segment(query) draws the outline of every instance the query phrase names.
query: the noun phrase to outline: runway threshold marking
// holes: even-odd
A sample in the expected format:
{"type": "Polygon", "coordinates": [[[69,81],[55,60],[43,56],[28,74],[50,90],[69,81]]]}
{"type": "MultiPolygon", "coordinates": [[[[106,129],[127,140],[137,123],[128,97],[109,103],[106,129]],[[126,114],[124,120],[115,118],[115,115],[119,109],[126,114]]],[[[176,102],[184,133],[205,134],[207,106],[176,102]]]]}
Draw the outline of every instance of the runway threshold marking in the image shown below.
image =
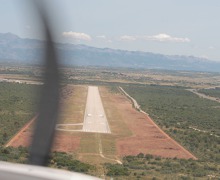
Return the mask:
{"type": "Polygon", "coordinates": [[[102,133],[111,133],[111,132],[107,119],[102,102],[99,92],[99,90],[97,86],[89,86],[88,88],[88,92],[86,106],[84,116],[84,121],[83,123],[67,124],[57,124],[56,129],[56,130],[63,131],[81,131],[85,132],[102,133]],[[82,129],[78,130],[69,130],[61,128],[61,127],[70,126],[80,126],[78,125],[83,125],[82,129]]]}
{"type": "Polygon", "coordinates": [[[87,132],[109,133],[111,133],[107,119],[105,113],[102,102],[99,92],[99,90],[97,86],[89,86],[88,89],[87,101],[86,106],[84,117],[83,127],[83,131],[87,130],[87,132]]]}

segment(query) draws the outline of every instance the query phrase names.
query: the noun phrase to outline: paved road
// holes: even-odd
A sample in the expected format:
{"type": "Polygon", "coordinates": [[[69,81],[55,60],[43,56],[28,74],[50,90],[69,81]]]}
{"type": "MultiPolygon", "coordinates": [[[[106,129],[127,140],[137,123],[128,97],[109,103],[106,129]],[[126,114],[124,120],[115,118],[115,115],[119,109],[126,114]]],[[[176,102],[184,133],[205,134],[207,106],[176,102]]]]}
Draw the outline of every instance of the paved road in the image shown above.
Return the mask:
{"type": "Polygon", "coordinates": [[[88,132],[109,133],[111,133],[106,116],[104,110],[99,92],[98,87],[96,86],[89,86],[88,89],[87,102],[84,116],[83,131],[88,132]]]}

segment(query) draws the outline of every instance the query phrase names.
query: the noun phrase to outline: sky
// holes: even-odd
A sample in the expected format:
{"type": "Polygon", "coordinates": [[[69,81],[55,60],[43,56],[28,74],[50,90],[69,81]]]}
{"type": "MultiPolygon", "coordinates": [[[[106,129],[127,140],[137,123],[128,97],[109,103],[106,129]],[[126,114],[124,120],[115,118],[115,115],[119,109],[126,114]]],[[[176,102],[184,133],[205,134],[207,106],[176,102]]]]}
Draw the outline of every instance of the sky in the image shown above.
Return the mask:
{"type": "MultiPolygon", "coordinates": [[[[220,61],[220,0],[126,0],[43,0],[45,6],[48,10],[49,16],[53,26],[53,32],[58,42],[68,43],[83,44],[96,47],[104,48],[108,48],[159,53],[167,55],[184,55],[201,57],[217,61],[220,61]]],[[[42,29],[35,7],[31,4],[31,0],[0,0],[1,4],[0,9],[0,33],[4,33],[11,32],[23,38],[33,38],[42,39],[42,29]]]]}

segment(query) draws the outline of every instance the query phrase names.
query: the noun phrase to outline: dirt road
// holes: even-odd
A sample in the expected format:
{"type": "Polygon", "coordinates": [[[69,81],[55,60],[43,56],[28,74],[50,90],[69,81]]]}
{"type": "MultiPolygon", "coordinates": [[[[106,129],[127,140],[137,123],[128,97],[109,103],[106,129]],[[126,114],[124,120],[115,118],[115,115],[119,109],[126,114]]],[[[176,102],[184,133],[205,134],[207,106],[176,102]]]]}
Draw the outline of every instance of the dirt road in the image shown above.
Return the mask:
{"type": "Polygon", "coordinates": [[[115,98],[111,97],[112,99],[116,101],[115,104],[118,104],[118,108],[123,115],[126,125],[129,127],[133,134],[132,136],[119,139],[117,142],[118,151],[119,155],[136,155],[141,152],[146,154],[150,154],[163,157],[174,157],[187,159],[191,158],[193,159],[197,159],[196,157],[178,143],[157,126],[147,113],[141,110],[140,106],[137,104],[136,100],[127,93],[121,88],[120,88],[126,96],[126,99],[129,95],[129,100],[135,101],[136,103],[132,102],[136,107],[131,109],[130,103],[125,99],[121,97],[115,95],[115,98]],[[120,98],[120,103],[119,101],[120,98]]]}
{"type": "Polygon", "coordinates": [[[186,89],[189,91],[199,96],[200,97],[214,101],[215,101],[220,103],[220,99],[218,98],[209,96],[202,93],[200,93],[195,89],[186,89]]]}

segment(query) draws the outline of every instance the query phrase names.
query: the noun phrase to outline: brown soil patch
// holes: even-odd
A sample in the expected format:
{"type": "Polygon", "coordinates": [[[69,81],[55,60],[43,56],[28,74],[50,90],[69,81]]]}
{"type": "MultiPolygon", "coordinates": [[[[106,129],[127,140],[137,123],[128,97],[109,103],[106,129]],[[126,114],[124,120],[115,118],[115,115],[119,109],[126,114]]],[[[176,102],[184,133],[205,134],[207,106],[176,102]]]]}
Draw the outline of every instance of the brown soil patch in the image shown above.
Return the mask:
{"type": "MultiPolygon", "coordinates": [[[[86,133],[78,132],[74,132],[56,131],[56,137],[54,142],[53,151],[66,152],[77,152],[79,158],[87,162],[88,160],[88,153],[95,156],[99,155],[98,162],[108,161],[100,156],[100,148],[102,149],[102,154],[106,157],[117,159],[126,155],[136,155],[141,153],[164,157],[174,158],[174,157],[187,159],[191,158],[196,159],[193,155],[176,142],[166,134],[152,121],[150,117],[133,109],[130,101],[123,94],[114,94],[104,87],[99,88],[106,115],[111,129],[111,134],[86,133]]],[[[67,85],[63,91],[62,100],[62,108],[60,116],[60,124],[66,124],[82,123],[86,102],[87,86],[77,86],[67,85]]],[[[30,144],[32,136],[33,122],[30,122],[21,129],[7,145],[15,147],[23,146],[28,147],[30,144]]],[[[90,163],[95,163],[94,158],[90,158],[90,163]]]]}
{"type": "MultiPolygon", "coordinates": [[[[121,118],[132,133],[132,135],[125,137],[120,138],[119,136],[116,140],[117,155],[121,156],[130,155],[136,155],[140,153],[151,154],[157,156],[172,158],[176,157],[179,158],[190,159],[188,158],[196,159],[196,157],[194,156],[175,141],[171,138],[165,133],[152,121],[150,117],[145,114],[139,112],[133,108],[130,101],[124,95],[120,94],[112,94],[108,92],[108,90],[103,88],[102,90],[106,95],[105,100],[109,105],[109,107],[113,106],[119,113],[121,118]]],[[[125,127],[119,127],[122,128],[127,128],[125,127]]]]}
{"type": "MultiPolygon", "coordinates": [[[[63,133],[58,132],[55,137],[54,144],[52,150],[52,151],[63,152],[71,152],[76,151],[79,146],[80,142],[80,137],[79,137],[66,133],[61,132],[63,133]]],[[[11,143],[10,146],[15,147],[23,146],[24,147],[29,147],[31,142],[32,134],[32,127],[28,127],[28,128],[24,130],[20,133],[16,137],[11,143]]]]}
{"type": "Polygon", "coordinates": [[[79,147],[80,143],[80,137],[76,136],[72,134],[60,132],[59,131],[56,135],[53,148],[52,149],[53,151],[64,152],[72,152],[76,151],[79,147]]]}
{"type": "MultiPolygon", "coordinates": [[[[84,105],[83,98],[78,95],[82,92],[86,96],[85,91],[86,93],[86,87],[81,86],[77,86],[67,85],[62,91],[61,96],[62,94],[61,106],[62,106],[59,123],[82,123],[83,119],[83,115],[84,105]]],[[[74,132],[73,132],[56,131],[56,134],[52,151],[65,152],[73,152],[75,151],[79,148],[80,144],[80,139],[81,139],[80,135],[74,132]]],[[[30,146],[30,144],[33,132],[33,125],[36,118],[36,117],[29,121],[11,140],[4,146],[8,146],[17,147],[22,146],[26,147],[30,146]]]]}
{"type": "Polygon", "coordinates": [[[4,146],[6,147],[11,146],[15,147],[22,146],[23,143],[24,144],[29,143],[25,140],[27,140],[26,136],[29,137],[31,132],[31,130],[30,130],[33,124],[37,117],[37,114],[36,116],[29,121],[29,122],[24,125],[20,131],[18,131],[18,132],[14,137],[9,140],[9,142],[4,146]],[[22,140],[22,143],[21,142],[22,140]]]}
{"type": "Polygon", "coordinates": [[[31,141],[30,141],[32,137],[32,133],[33,125],[29,126],[25,128],[21,131],[15,136],[13,137],[9,146],[16,147],[22,146],[25,147],[29,147],[31,141]]]}

